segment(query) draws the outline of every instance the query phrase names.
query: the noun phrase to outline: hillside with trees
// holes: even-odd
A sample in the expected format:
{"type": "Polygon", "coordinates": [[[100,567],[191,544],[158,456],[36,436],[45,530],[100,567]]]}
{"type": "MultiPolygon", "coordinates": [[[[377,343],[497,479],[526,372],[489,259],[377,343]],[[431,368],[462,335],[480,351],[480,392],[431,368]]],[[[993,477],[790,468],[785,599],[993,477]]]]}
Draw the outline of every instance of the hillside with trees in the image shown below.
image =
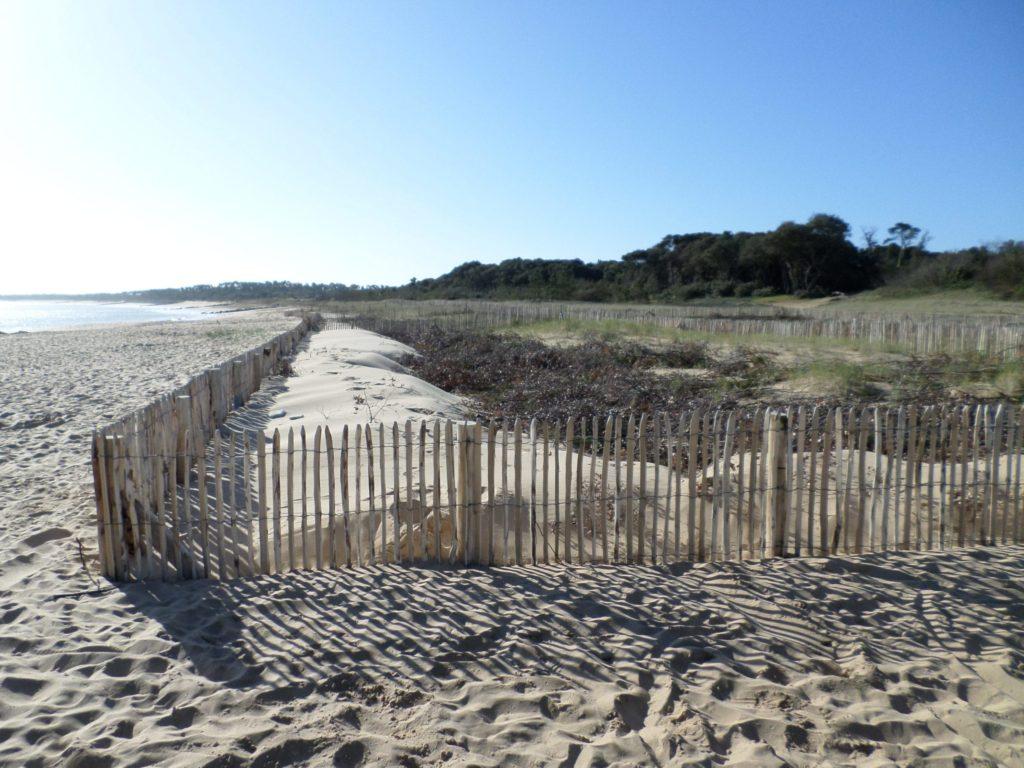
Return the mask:
{"type": "Polygon", "coordinates": [[[587,262],[577,259],[511,259],[492,265],[473,260],[439,277],[412,281],[403,286],[362,286],[334,283],[238,282],[72,298],[173,302],[189,300],[256,301],[293,299],[311,301],[388,298],[472,298],[648,302],[675,302],[707,297],[744,297],[788,294],[804,297],[823,296],[838,292],[849,294],[885,286],[899,293],[975,286],[1005,298],[1024,298],[1024,241],[1015,241],[954,251],[930,251],[928,232],[908,222],[897,222],[881,235],[874,228],[861,231],[862,247],[853,244],[849,224],[835,215],[817,214],[803,223],[788,221],[767,232],[733,232],[668,235],[651,247],[627,253],[618,260],[587,262]]]}

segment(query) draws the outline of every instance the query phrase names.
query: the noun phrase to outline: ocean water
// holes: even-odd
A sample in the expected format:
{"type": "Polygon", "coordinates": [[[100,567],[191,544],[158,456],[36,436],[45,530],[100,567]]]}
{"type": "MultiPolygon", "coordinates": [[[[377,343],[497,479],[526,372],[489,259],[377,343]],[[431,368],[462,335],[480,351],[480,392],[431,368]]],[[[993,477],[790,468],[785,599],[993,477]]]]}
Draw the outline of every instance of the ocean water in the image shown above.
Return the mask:
{"type": "Polygon", "coordinates": [[[0,300],[0,332],[11,333],[22,331],[30,332],[71,328],[78,326],[112,323],[135,323],[159,321],[186,321],[202,319],[211,315],[210,310],[176,305],[158,305],[135,303],[108,303],[89,301],[7,300],[0,300]]]}

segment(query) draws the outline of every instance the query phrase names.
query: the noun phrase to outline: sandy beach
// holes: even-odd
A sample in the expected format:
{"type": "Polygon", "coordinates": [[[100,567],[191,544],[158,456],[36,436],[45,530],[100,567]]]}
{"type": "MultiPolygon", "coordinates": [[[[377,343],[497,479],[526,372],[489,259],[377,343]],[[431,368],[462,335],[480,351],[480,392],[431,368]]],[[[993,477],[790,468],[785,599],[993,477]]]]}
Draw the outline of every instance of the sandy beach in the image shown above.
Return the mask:
{"type": "MultiPolygon", "coordinates": [[[[213,320],[0,336],[0,765],[21,766],[487,766],[780,765],[1021,766],[1024,755],[1024,547],[677,566],[502,567],[485,570],[393,566],[297,573],[223,582],[118,584],[92,595],[96,573],[95,519],[87,446],[92,427],[119,417],[190,376],[291,326],[293,320],[273,311],[230,313],[213,320]]],[[[314,335],[295,366],[304,386],[268,391],[251,409],[264,429],[316,423],[356,423],[370,410],[380,420],[460,416],[467,403],[409,375],[396,360],[408,350],[371,334],[342,336],[314,335]]]]}

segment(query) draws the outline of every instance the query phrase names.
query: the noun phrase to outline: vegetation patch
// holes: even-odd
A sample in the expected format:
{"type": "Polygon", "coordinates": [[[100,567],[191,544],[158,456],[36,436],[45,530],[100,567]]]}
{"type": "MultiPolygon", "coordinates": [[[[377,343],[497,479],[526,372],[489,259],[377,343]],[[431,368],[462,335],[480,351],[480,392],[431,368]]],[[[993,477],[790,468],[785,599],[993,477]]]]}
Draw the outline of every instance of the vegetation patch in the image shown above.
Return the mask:
{"type": "Polygon", "coordinates": [[[712,402],[725,407],[751,395],[776,377],[766,356],[741,349],[721,358],[712,356],[705,344],[686,342],[655,347],[588,336],[569,346],[550,346],[538,340],[507,333],[486,333],[452,330],[411,322],[392,330],[391,336],[415,348],[421,354],[403,361],[416,375],[445,390],[473,397],[481,406],[480,418],[498,418],[528,415],[546,419],[604,415],[611,411],[651,412],[689,408],[712,402]],[[702,376],[687,371],[694,368],[707,369],[710,375],[702,376]]]}
{"type": "Polygon", "coordinates": [[[483,420],[532,416],[552,420],[605,415],[612,411],[637,412],[677,411],[701,406],[726,407],[742,404],[787,402],[826,405],[847,404],[958,403],[1020,398],[1024,393],[1024,360],[1002,361],[982,356],[876,356],[852,360],[811,351],[812,359],[783,361],[780,355],[762,347],[714,346],[666,333],[646,340],[627,337],[607,328],[595,333],[586,324],[578,329],[558,326],[557,345],[523,333],[456,330],[412,320],[392,324],[388,334],[418,350],[420,354],[403,361],[416,375],[445,390],[473,398],[480,406],[476,417],[483,420]]]}

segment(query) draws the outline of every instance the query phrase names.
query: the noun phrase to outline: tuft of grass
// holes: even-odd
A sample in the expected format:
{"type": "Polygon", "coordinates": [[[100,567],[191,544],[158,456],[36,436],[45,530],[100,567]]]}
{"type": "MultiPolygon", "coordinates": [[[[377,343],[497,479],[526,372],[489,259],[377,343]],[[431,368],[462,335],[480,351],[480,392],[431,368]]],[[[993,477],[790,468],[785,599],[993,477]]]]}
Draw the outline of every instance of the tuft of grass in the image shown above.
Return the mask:
{"type": "Polygon", "coordinates": [[[883,394],[879,382],[888,378],[878,364],[853,362],[839,360],[819,361],[806,364],[793,372],[794,378],[803,385],[804,389],[814,393],[816,397],[858,401],[875,399],[883,394]]]}

